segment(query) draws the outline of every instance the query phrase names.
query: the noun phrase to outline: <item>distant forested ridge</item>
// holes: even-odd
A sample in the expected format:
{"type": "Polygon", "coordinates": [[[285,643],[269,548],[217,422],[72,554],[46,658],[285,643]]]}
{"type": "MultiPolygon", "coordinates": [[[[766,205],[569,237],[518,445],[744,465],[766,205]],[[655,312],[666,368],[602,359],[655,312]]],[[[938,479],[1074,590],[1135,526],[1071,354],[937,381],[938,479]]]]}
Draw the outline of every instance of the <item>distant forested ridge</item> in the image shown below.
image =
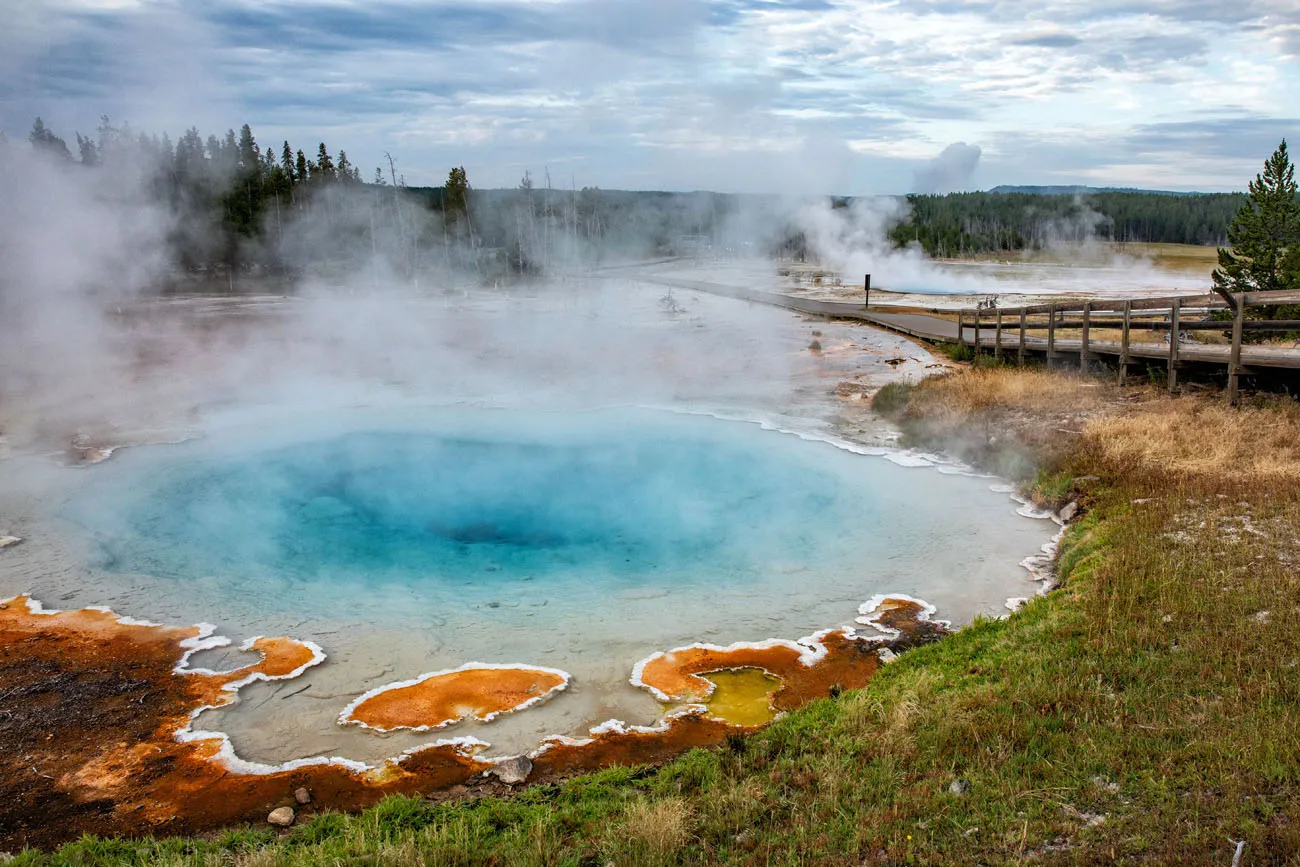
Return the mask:
{"type": "Polygon", "coordinates": [[[444,187],[409,187],[391,157],[365,177],[344,150],[335,151],[324,142],[302,149],[287,141],[263,146],[247,124],[220,136],[189,128],[174,142],[168,135],[146,134],[103,117],[95,135],[75,134],[73,147],[38,117],[24,143],[0,138],[0,173],[15,183],[31,153],[70,184],[133,208],[143,203],[167,215],[166,261],[175,273],[196,274],[338,272],[377,261],[401,275],[456,269],[491,281],[510,274],[536,274],[564,266],[660,255],[710,255],[778,250],[795,231],[777,218],[756,231],[737,215],[761,210],[777,214],[776,199],[697,192],[633,192],[553,186],[549,176],[540,184],[527,172],[514,189],[473,190],[463,167],[452,168],[444,187]]]}
{"type": "Polygon", "coordinates": [[[488,281],[653,256],[768,256],[803,259],[819,255],[808,235],[809,205],[827,204],[843,220],[861,219],[876,239],[884,230],[897,247],[919,243],[930,255],[949,256],[1040,248],[1055,243],[1101,240],[1226,244],[1228,226],[1244,198],[1237,194],[1173,194],[1065,188],[1060,194],[1021,191],[908,196],[906,209],[897,198],[792,197],[685,192],[624,191],[553,184],[547,174],[539,184],[527,171],[514,189],[474,189],[463,167],[451,168],[446,186],[409,187],[391,157],[365,176],[344,151],[320,141],[309,147],[259,143],[249,125],[206,136],[193,126],[177,138],[140,132],[104,117],[92,135],[64,138],[37,118],[25,142],[0,140],[0,181],[28,185],[52,182],[81,189],[95,199],[158,212],[167,226],[163,259],[175,275],[267,273],[295,276],[307,271],[343,275],[371,265],[405,276],[454,270],[488,281]]]}
{"type": "Polygon", "coordinates": [[[910,212],[906,220],[891,229],[891,239],[896,246],[918,243],[932,256],[949,257],[971,254],[1043,248],[1058,243],[1082,243],[1090,240],[1209,245],[1226,245],[1228,226],[1245,199],[1244,194],[1174,194],[1155,192],[1095,190],[1081,193],[982,192],[907,196],[910,212]]]}

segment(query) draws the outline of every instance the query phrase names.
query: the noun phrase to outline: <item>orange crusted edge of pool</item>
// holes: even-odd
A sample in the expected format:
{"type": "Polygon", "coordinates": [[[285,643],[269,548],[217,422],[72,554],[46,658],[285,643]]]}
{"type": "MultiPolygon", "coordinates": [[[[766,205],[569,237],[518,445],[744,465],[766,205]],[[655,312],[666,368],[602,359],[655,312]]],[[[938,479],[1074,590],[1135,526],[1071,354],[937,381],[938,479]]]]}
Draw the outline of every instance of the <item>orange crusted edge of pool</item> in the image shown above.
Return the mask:
{"type": "Polygon", "coordinates": [[[428,673],[411,680],[385,685],[365,693],[349,705],[338,718],[340,723],[360,726],[384,732],[399,730],[427,731],[470,718],[486,723],[500,715],[524,709],[547,699],[568,686],[571,677],[564,671],[541,667],[471,663],[456,669],[428,673]]]}

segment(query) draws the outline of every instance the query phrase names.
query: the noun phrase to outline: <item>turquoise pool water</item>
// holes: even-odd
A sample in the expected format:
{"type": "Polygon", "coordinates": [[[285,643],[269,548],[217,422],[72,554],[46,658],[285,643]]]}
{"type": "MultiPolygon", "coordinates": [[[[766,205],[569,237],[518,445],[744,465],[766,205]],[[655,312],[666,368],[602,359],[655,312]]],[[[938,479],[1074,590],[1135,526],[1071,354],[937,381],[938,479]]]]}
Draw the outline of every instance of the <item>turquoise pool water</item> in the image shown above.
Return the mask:
{"type": "Polygon", "coordinates": [[[924,514],[906,469],[747,424],[668,412],[624,410],[563,415],[517,412],[433,413],[415,425],[409,419],[350,430],[242,431],[180,446],[123,453],[65,512],[94,538],[92,565],[108,571],[148,574],[180,593],[186,583],[216,577],[233,598],[259,597],[259,606],[344,618],[365,597],[403,590],[464,605],[475,599],[501,602],[514,593],[540,593],[567,598],[595,597],[639,587],[746,585],[758,593],[773,572],[791,564],[844,568],[870,550],[905,546],[941,529],[942,516],[924,514]],[[268,584],[291,592],[261,593],[268,584]]]}
{"type": "Polygon", "coordinates": [[[205,715],[205,723],[229,732],[247,757],[270,762],[322,750],[375,760],[418,742],[340,730],[332,721],[346,701],[377,684],[472,662],[540,664],[572,673],[573,687],[540,709],[491,723],[487,733],[467,723],[445,734],[475,733],[503,749],[522,749],[546,733],[577,733],[610,716],[647,724],[660,712],[657,704],[626,683],[635,662],[654,652],[699,641],[722,643],[802,636],[852,622],[859,604],[877,593],[902,592],[938,604],[941,615],[962,622],[977,613],[998,614],[1006,597],[1030,595],[1035,587],[1017,563],[1051,537],[1051,526],[1015,515],[1016,504],[984,478],[948,474],[737,421],[669,411],[616,409],[560,413],[506,410],[344,411],[214,425],[203,440],[124,451],[86,477],[63,506],[95,581],[95,602],[162,622],[214,621],[233,637],[282,633],[319,642],[331,658],[300,687],[250,686],[247,706],[205,715]]]}

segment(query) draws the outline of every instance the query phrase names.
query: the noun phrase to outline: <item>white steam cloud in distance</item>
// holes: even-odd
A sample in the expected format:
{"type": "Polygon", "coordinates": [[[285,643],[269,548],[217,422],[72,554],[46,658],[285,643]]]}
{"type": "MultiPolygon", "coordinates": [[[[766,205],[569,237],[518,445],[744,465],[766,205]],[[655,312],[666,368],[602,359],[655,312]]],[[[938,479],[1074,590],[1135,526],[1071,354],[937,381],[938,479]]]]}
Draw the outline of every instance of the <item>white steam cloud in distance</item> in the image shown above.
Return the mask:
{"type": "Polygon", "coordinates": [[[843,275],[845,281],[852,283],[871,273],[873,286],[895,291],[941,294],[996,291],[996,286],[991,281],[941,268],[915,243],[901,249],[895,248],[888,235],[889,229],[906,218],[908,206],[905,200],[889,197],[854,199],[847,208],[835,208],[823,202],[805,204],[797,213],[796,222],[805,232],[810,247],[820,262],[843,275]]]}
{"type": "Polygon", "coordinates": [[[945,194],[964,190],[968,188],[982,155],[982,148],[959,141],[947,146],[939,155],[932,159],[916,173],[913,185],[914,192],[926,194],[945,194]]]}

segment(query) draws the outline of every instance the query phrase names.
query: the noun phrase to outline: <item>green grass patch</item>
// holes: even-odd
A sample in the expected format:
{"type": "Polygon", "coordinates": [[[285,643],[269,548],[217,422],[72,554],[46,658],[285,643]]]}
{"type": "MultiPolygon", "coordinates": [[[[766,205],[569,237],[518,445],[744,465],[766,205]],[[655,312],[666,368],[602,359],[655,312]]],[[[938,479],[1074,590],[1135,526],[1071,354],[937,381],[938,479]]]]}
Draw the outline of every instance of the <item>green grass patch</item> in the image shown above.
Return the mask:
{"type": "Polygon", "coordinates": [[[872,398],[872,409],[878,414],[888,418],[897,418],[906,408],[916,385],[902,382],[892,382],[881,387],[872,398]]]}
{"type": "Polygon", "coordinates": [[[970,345],[953,342],[940,342],[934,346],[942,355],[955,362],[970,362],[974,360],[976,356],[975,349],[970,345]]]}

